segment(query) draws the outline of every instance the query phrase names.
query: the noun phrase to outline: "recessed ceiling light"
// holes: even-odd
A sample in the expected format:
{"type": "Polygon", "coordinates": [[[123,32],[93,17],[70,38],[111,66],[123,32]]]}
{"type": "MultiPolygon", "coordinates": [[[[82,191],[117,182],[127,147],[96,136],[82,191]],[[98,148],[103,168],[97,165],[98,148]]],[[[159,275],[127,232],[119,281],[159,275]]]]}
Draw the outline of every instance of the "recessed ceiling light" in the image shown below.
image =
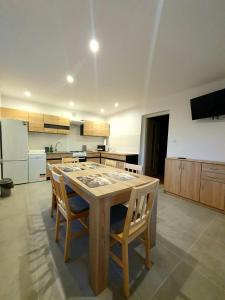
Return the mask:
{"type": "Polygon", "coordinates": [[[89,47],[90,49],[93,53],[97,53],[99,50],[99,43],[96,39],[92,39],[89,44],[89,47]]]}
{"type": "Polygon", "coordinates": [[[72,83],[74,82],[74,79],[72,75],[67,75],[66,80],[67,78],[67,82],[72,83]]]}
{"type": "Polygon", "coordinates": [[[101,108],[100,111],[102,113],[106,112],[105,111],[104,108],[101,108]]]}
{"type": "Polygon", "coordinates": [[[69,104],[72,108],[74,106],[74,102],[72,101],[70,101],[69,104]]]}
{"type": "Polygon", "coordinates": [[[119,105],[119,103],[117,102],[113,105],[116,107],[120,106],[119,105]]]}
{"type": "Polygon", "coordinates": [[[30,97],[31,97],[31,93],[30,92],[26,90],[27,91],[24,91],[25,96],[30,97]]]}

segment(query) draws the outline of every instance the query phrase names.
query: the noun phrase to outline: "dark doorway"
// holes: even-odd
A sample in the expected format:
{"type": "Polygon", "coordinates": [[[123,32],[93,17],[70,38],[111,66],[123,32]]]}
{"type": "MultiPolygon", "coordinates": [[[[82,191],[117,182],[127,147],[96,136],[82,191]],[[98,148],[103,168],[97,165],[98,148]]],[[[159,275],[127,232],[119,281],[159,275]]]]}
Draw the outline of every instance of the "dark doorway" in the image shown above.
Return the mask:
{"type": "Polygon", "coordinates": [[[169,115],[164,115],[160,116],[154,117],[147,119],[147,125],[146,144],[145,175],[151,176],[159,178],[162,184],[164,181],[164,176],[165,160],[167,153],[168,125],[169,127],[169,115]]]}

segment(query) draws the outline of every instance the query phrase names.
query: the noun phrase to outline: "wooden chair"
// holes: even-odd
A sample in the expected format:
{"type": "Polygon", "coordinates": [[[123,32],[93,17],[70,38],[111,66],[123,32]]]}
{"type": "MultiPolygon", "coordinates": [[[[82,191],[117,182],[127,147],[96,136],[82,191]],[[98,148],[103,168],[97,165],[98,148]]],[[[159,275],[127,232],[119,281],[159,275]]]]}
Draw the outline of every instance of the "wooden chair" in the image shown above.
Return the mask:
{"type": "Polygon", "coordinates": [[[120,243],[122,247],[122,259],[117,256],[111,251],[110,252],[112,258],[123,270],[123,289],[125,297],[129,297],[129,274],[128,251],[128,246],[134,239],[139,238],[144,243],[146,255],[145,260],[146,269],[150,269],[151,265],[150,246],[150,223],[151,215],[158,186],[160,180],[156,179],[153,182],[145,185],[133,188],[131,194],[128,206],[128,208],[122,205],[116,205],[111,208],[111,246],[116,243],[120,243]],[[144,239],[139,236],[143,235],[144,239]]]}
{"type": "Polygon", "coordinates": [[[88,203],[79,196],[71,197],[73,198],[68,198],[65,187],[64,180],[63,176],[52,171],[52,175],[53,183],[56,195],[57,203],[57,213],[56,220],[55,237],[56,243],[59,239],[60,230],[60,222],[66,221],[66,234],[64,250],[64,261],[67,262],[69,258],[69,245],[72,237],[79,237],[83,235],[88,229],[88,225],[83,221],[88,218],[89,212],[89,207],[88,203]],[[75,220],[79,220],[82,225],[83,225],[84,229],[79,232],[72,235],[71,230],[71,223],[75,220]],[[62,221],[60,220],[61,216],[63,219],[62,221]]]}
{"type": "Polygon", "coordinates": [[[105,166],[113,167],[116,168],[117,166],[117,162],[113,160],[106,159],[105,162],[105,166]]]}
{"type": "Polygon", "coordinates": [[[52,218],[53,216],[53,212],[56,207],[57,202],[56,201],[56,192],[54,186],[54,184],[52,176],[53,166],[50,164],[48,164],[48,167],[51,184],[52,190],[52,197],[51,210],[50,214],[52,218]]]}
{"type": "Polygon", "coordinates": [[[124,167],[125,169],[126,170],[133,173],[141,174],[143,173],[143,169],[141,165],[130,164],[126,163],[124,167]]]}
{"type": "MultiPolygon", "coordinates": [[[[50,164],[48,164],[49,175],[51,183],[52,191],[52,199],[50,215],[52,219],[53,217],[53,213],[56,208],[57,203],[56,200],[56,193],[54,187],[52,176],[52,172],[54,168],[54,166],[50,164]]],[[[67,185],[65,186],[68,197],[71,197],[77,194],[67,185]]],[[[55,171],[56,173],[56,170],[55,171]]]]}
{"type": "Polygon", "coordinates": [[[65,158],[66,157],[62,158],[62,162],[63,164],[66,163],[79,163],[79,158],[77,157],[73,157],[65,158]]]}

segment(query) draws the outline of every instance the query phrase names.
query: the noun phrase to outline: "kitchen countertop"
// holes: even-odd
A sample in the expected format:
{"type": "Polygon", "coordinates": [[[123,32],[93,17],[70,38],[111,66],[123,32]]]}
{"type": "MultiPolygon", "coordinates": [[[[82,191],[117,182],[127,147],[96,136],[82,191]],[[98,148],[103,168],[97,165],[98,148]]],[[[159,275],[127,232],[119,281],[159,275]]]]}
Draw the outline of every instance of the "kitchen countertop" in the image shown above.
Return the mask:
{"type": "Polygon", "coordinates": [[[124,153],[112,151],[96,151],[98,150],[94,151],[94,150],[92,151],[86,151],[89,153],[99,153],[106,154],[119,155],[123,156],[132,155],[138,155],[138,153],[124,153]]]}
{"type": "Polygon", "coordinates": [[[198,159],[185,158],[173,157],[168,157],[165,159],[172,160],[177,160],[184,161],[197,162],[201,163],[214,164],[225,165],[225,162],[217,161],[204,160],[198,159]]]}
{"type": "MultiPolygon", "coordinates": [[[[90,150],[85,151],[90,154],[93,153],[93,154],[96,153],[106,154],[119,155],[123,156],[132,155],[138,155],[138,153],[124,153],[112,151],[104,151],[90,150]]],[[[47,152],[46,154],[69,154],[73,152],[74,151],[55,151],[51,152],[47,152]]],[[[82,152],[82,150],[79,151],[82,152]]]]}
{"type": "Polygon", "coordinates": [[[54,151],[52,152],[46,152],[46,154],[62,154],[67,153],[65,154],[70,153],[73,151],[54,151]]]}

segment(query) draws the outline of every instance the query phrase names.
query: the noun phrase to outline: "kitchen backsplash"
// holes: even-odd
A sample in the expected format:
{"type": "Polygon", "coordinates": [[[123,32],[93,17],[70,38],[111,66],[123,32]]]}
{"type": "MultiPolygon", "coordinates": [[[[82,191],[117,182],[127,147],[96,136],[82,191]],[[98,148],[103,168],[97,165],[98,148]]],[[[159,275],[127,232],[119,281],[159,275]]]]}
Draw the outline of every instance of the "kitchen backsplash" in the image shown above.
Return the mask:
{"type": "Polygon", "coordinates": [[[53,145],[53,149],[58,141],[59,142],[57,146],[58,151],[82,150],[82,145],[87,145],[87,149],[91,150],[95,150],[98,144],[103,144],[104,142],[104,138],[102,137],[97,137],[81,136],[80,133],[80,127],[78,126],[72,125],[71,127],[70,134],[68,135],[51,134],[43,133],[38,133],[30,132],[29,135],[29,149],[43,149],[47,146],[53,145]]]}

